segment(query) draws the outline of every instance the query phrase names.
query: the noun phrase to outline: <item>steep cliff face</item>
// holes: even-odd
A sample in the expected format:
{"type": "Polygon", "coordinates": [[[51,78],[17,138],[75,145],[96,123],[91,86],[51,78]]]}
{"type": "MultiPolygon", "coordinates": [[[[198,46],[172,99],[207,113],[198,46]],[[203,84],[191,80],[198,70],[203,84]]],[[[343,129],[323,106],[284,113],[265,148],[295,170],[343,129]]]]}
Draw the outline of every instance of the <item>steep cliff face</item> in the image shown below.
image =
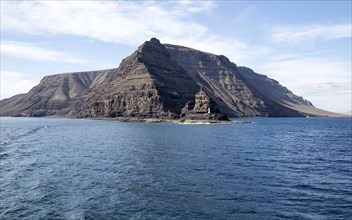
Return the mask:
{"type": "Polygon", "coordinates": [[[143,44],[133,53],[122,61],[118,68],[108,70],[54,75],[45,77],[40,83],[26,94],[22,94],[0,101],[0,116],[16,115],[21,116],[52,116],[50,115],[81,117],[117,117],[160,118],[199,117],[201,112],[210,107],[211,114],[206,112],[202,117],[212,119],[221,118],[226,119],[226,115],[222,118],[222,113],[235,117],[270,117],[309,116],[340,116],[336,114],[315,108],[309,101],[297,96],[274,80],[259,74],[246,67],[238,67],[224,56],[220,56],[176,45],[162,44],[157,39],[153,38],[143,44]],[[204,89],[198,94],[200,88],[204,89]]]}
{"type": "Polygon", "coordinates": [[[99,86],[101,82],[105,82],[117,69],[110,69],[112,70],[107,70],[87,72],[71,73],[53,75],[44,77],[38,85],[31,89],[28,93],[15,96],[11,98],[2,100],[0,102],[0,115],[5,116],[76,116],[84,104],[86,95],[95,87],[99,86]]]}
{"type": "Polygon", "coordinates": [[[183,68],[174,61],[170,59],[170,55],[163,45],[156,39],[152,39],[142,45],[131,55],[122,61],[116,73],[110,82],[102,86],[91,96],[86,108],[84,117],[114,117],[118,116],[131,117],[168,117],[172,114],[180,114],[186,102],[192,99],[198,88],[196,84],[183,68]]]}

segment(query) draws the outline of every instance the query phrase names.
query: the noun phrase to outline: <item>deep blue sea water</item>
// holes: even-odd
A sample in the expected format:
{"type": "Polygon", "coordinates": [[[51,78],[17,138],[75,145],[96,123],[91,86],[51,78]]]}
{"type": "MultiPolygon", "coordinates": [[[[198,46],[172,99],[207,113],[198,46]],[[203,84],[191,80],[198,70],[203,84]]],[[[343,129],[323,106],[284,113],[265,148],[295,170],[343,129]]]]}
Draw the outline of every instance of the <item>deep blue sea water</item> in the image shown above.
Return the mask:
{"type": "Polygon", "coordinates": [[[250,124],[212,125],[188,125],[164,123],[134,123],[110,121],[44,118],[1,118],[0,173],[0,219],[181,219],[352,219],[352,118],[275,118],[245,119],[255,122],[250,124]]]}

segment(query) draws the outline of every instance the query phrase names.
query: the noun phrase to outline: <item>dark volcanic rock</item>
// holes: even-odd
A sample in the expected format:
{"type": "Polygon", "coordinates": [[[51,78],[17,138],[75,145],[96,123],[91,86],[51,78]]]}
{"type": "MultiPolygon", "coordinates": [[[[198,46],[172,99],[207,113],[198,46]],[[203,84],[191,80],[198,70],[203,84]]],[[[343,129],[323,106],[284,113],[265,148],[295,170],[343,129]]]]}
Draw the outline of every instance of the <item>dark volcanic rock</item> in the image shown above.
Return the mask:
{"type": "Polygon", "coordinates": [[[222,113],[221,113],[217,105],[212,98],[209,97],[203,89],[202,86],[200,90],[195,96],[195,100],[187,102],[185,106],[182,110],[181,117],[181,119],[202,120],[228,120],[228,116],[222,113]]]}
{"type": "Polygon", "coordinates": [[[224,56],[220,56],[180,46],[167,44],[163,45],[157,39],[153,38],[143,44],[132,54],[124,59],[118,68],[109,70],[52,75],[45,77],[40,83],[26,94],[17,95],[11,98],[0,101],[0,116],[64,116],[102,118],[106,117],[145,118],[160,118],[173,119],[181,117],[188,118],[201,118],[211,120],[227,120],[226,114],[232,117],[254,117],[321,116],[340,116],[336,114],[315,108],[310,102],[294,94],[274,80],[259,74],[246,67],[239,67],[224,56]],[[201,86],[202,91],[197,94],[201,86]]]}
{"type": "Polygon", "coordinates": [[[91,96],[86,108],[84,117],[112,117],[119,116],[128,117],[157,118],[169,118],[169,114],[180,114],[182,108],[186,102],[193,99],[194,95],[197,91],[198,86],[181,66],[174,61],[170,59],[170,55],[163,45],[156,39],[152,39],[142,45],[131,55],[123,60],[112,80],[108,83],[102,86],[91,96]]]}

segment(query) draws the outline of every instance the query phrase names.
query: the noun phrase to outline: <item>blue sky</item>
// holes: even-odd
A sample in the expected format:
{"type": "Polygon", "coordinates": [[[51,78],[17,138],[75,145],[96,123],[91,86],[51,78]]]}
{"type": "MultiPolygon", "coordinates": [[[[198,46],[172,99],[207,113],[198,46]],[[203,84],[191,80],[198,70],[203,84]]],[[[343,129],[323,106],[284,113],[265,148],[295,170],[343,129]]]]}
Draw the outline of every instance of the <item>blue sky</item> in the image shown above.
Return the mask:
{"type": "Polygon", "coordinates": [[[1,1],[1,99],[20,93],[26,92],[35,85],[46,75],[68,72],[104,69],[117,67],[123,58],[129,55],[141,44],[152,37],[158,38],[161,42],[186,46],[212,53],[224,55],[239,66],[247,66],[260,73],[275,79],[295,93],[311,101],[317,107],[332,111],[344,113],[351,112],[351,40],[352,34],[351,1],[1,1]]]}

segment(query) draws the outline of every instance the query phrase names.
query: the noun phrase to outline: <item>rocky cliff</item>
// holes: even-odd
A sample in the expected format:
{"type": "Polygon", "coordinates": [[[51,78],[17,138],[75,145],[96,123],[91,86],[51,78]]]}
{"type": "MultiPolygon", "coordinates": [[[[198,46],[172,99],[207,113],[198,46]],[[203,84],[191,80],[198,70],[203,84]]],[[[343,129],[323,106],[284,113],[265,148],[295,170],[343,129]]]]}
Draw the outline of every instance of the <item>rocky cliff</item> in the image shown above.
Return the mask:
{"type": "Polygon", "coordinates": [[[224,56],[220,56],[176,45],[162,44],[157,39],[153,38],[143,44],[133,53],[122,61],[118,68],[108,70],[54,75],[45,77],[40,83],[26,94],[22,94],[0,101],[0,116],[49,116],[53,115],[79,117],[119,117],[152,118],[192,118],[227,119],[226,114],[232,117],[248,117],[257,116],[261,117],[296,116],[338,116],[336,114],[317,109],[308,101],[294,94],[274,80],[259,74],[246,67],[239,67],[224,56]]]}
{"type": "Polygon", "coordinates": [[[131,55],[123,60],[111,81],[107,82],[91,95],[87,103],[83,117],[114,117],[118,116],[129,117],[157,117],[172,117],[176,114],[179,115],[186,102],[194,98],[194,96],[198,89],[197,85],[182,67],[176,62],[170,58],[170,55],[164,46],[156,39],[152,39],[142,45],[131,55]]]}

